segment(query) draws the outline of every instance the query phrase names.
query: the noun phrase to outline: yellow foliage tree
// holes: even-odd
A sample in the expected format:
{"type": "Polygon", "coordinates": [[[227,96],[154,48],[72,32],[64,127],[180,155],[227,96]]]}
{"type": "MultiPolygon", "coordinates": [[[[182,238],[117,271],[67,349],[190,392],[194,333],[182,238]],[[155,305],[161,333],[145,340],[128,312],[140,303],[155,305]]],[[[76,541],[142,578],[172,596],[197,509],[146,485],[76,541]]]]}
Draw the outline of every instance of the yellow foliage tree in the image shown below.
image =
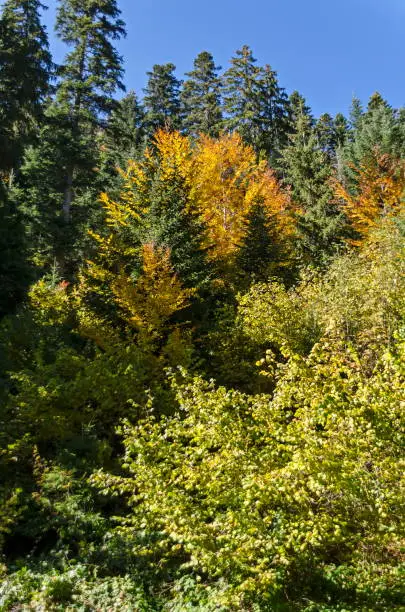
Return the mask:
{"type": "Polygon", "coordinates": [[[152,244],[144,244],[142,250],[142,272],[136,283],[132,282],[130,278],[123,273],[116,276],[112,283],[112,289],[117,303],[123,311],[126,322],[154,336],[158,336],[170,317],[176,312],[187,306],[189,297],[193,294],[193,290],[183,288],[170,263],[170,249],[159,248],[152,244]]]}
{"type": "Polygon", "coordinates": [[[403,206],[403,196],[405,188],[405,162],[397,160],[386,154],[381,155],[376,150],[372,157],[364,161],[358,168],[351,166],[357,177],[357,194],[353,194],[339,181],[334,181],[334,188],[336,196],[344,202],[344,211],[356,232],[362,237],[366,237],[381,217],[396,215],[403,206]]]}
{"type": "Polygon", "coordinates": [[[244,144],[238,134],[234,133],[215,139],[201,135],[194,153],[193,176],[193,187],[196,203],[207,226],[210,240],[212,244],[211,254],[214,259],[226,259],[235,252],[242,240],[246,229],[245,219],[255,204],[260,203],[279,226],[281,233],[291,233],[290,202],[288,194],[282,191],[275,176],[265,160],[257,161],[253,148],[244,144]]]}

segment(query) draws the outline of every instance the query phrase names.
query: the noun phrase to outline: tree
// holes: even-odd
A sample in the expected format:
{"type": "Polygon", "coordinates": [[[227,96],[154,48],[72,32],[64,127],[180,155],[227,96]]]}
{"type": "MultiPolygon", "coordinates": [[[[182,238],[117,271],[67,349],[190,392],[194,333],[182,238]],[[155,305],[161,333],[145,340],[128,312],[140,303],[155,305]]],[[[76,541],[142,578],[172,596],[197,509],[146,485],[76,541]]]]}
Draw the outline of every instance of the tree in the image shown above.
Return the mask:
{"type": "Polygon", "coordinates": [[[144,115],[144,111],[142,106],[139,102],[135,92],[131,91],[121,99],[116,107],[112,112],[105,127],[105,135],[104,139],[107,150],[107,156],[114,164],[124,168],[129,158],[135,158],[140,154],[145,143],[144,115]]]}
{"type": "Polygon", "coordinates": [[[246,142],[255,146],[258,142],[260,136],[258,122],[258,81],[260,73],[260,69],[256,66],[256,60],[253,56],[251,49],[245,44],[242,48],[236,51],[236,56],[231,59],[231,66],[225,73],[223,77],[224,87],[224,108],[228,116],[226,123],[226,127],[231,131],[236,130],[246,142]]]}
{"type": "Polygon", "coordinates": [[[346,188],[342,182],[336,181],[334,183],[336,196],[344,201],[344,211],[357,235],[364,239],[370,231],[382,217],[392,217],[400,213],[403,208],[403,199],[405,187],[405,165],[403,160],[398,160],[387,154],[381,154],[376,147],[373,158],[368,157],[364,159],[360,167],[351,167],[356,181],[356,187],[355,194],[346,188]]]}
{"type": "Polygon", "coordinates": [[[311,109],[307,104],[305,98],[296,90],[290,94],[288,101],[289,129],[290,133],[295,130],[298,119],[301,115],[305,115],[308,119],[309,123],[311,126],[314,124],[314,120],[311,109]]]}
{"type": "Polygon", "coordinates": [[[211,245],[210,258],[226,265],[231,262],[243,238],[246,228],[246,219],[253,206],[260,202],[269,217],[275,220],[280,235],[288,235],[291,230],[291,221],[288,195],[282,191],[273,173],[265,160],[258,162],[253,148],[243,143],[241,137],[237,132],[217,139],[201,136],[195,152],[195,165],[193,171],[193,189],[198,207],[207,227],[209,241],[211,245]]]}
{"type": "Polygon", "coordinates": [[[222,125],[221,94],[221,81],[218,76],[219,67],[215,66],[213,56],[209,53],[205,51],[198,55],[194,61],[194,69],[185,75],[188,77],[183,86],[181,93],[181,97],[184,113],[184,127],[192,136],[197,137],[200,133],[204,133],[210,136],[218,136],[222,125]]]}
{"type": "Polygon", "coordinates": [[[24,146],[33,141],[38,132],[38,126],[43,116],[43,106],[51,90],[50,85],[53,67],[46,31],[40,20],[40,10],[46,7],[38,0],[6,0],[0,19],[0,147],[1,153],[0,172],[9,173],[17,168],[21,160],[24,146]]]}
{"type": "Polygon", "coordinates": [[[240,268],[249,278],[250,282],[258,282],[268,280],[270,276],[282,275],[283,271],[283,263],[285,263],[286,253],[285,239],[278,230],[276,221],[270,217],[260,202],[253,205],[246,218],[245,223],[246,227],[240,248],[237,253],[236,261],[238,269],[240,268]]]}
{"type": "Polygon", "coordinates": [[[117,89],[125,89],[121,79],[123,74],[122,60],[113,45],[113,41],[125,36],[124,22],[120,18],[120,11],[115,0],[60,0],[57,16],[56,31],[62,41],[72,47],[72,51],[68,53],[59,71],[60,78],[57,95],[58,101],[62,104],[67,103],[73,118],[74,124],[78,125],[83,121],[98,124],[101,118],[115,107],[113,96],[117,89]]]}
{"type": "Polygon", "coordinates": [[[176,77],[174,73],[176,67],[171,62],[163,65],[154,65],[152,71],[147,73],[149,79],[146,87],[144,90],[145,95],[143,101],[146,113],[145,118],[145,122],[150,138],[158,129],[175,130],[181,128],[182,120],[181,114],[180,91],[181,82],[176,77]]]}
{"type": "MultiPolygon", "coordinates": [[[[78,138],[83,130],[92,131],[99,125],[102,118],[115,107],[113,95],[117,89],[125,89],[121,79],[123,74],[122,61],[112,42],[125,35],[124,23],[120,18],[120,13],[115,0],[60,0],[55,30],[63,42],[73,47],[59,70],[60,79],[57,92],[57,103],[62,115],[67,115],[70,119],[73,138],[78,138]]],[[[74,196],[75,173],[78,169],[76,161],[73,157],[67,164],[64,191],[63,212],[65,223],[69,223],[71,219],[71,206],[74,196]]]]}
{"type": "Polygon", "coordinates": [[[256,66],[256,60],[253,56],[251,49],[246,45],[236,52],[236,56],[231,59],[231,67],[224,73],[224,108],[228,115],[226,125],[230,131],[237,130],[245,142],[252,145],[257,153],[263,152],[269,157],[275,157],[282,143],[285,134],[287,111],[287,97],[283,89],[278,85],[277,74],[268,64],[263,68],[256,66]]]}
{"type": "Polygon", "coordinates": [[[283,151],[282,162],[285,174],[285,182],[292,187],[291,193],[293,201],[298,207],[297,215],[298,247],[301,256],[313,263],[322,264],[326,258],[333,254],[341,239],[342,225],[342,217],[333,198],[333,193],[330,184],[332,169],[328,156],[318,144],[318,139],[312,125],[311,117],[303,113],[298,116],[289,144],[283,151]]]}
{"type": "Polygon", "coordinates": [[[21,216],[17,214],[12,202],[8,199],[6,190],[0,179],[0,285],[1,289],[0,296],[0,319],[5,315],[13,312],[18,304],[22,301],[26,289],[31,278],[31,271],[26,259],[26,241],[21,216]]]}

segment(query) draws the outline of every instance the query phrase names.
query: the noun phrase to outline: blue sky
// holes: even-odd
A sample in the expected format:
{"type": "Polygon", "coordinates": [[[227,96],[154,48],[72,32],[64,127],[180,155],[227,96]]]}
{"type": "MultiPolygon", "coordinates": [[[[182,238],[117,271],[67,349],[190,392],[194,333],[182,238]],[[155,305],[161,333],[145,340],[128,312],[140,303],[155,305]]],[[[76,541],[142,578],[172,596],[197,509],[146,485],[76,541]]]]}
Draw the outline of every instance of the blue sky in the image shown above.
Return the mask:
{"type": "MultiPolygon", "coordinates": [[[[141,94],[146,82],[146,72],[153,64],[171,62],[176,65],[179,79],[192,67],[193,59],[201,50],[211,51],[217,64],[225,68],[236,49],[248,43],[260,64],[268,63],[278,72],[280,84],[290,92],[296,88],[306,97],[315,114],[347,112],[353,94],[365,102],[374,91],[379,90],[394,107],[405,105],[405,46],[403,42],[403,33],[405,21],[405,0],[203,0],[118,0],[127,27],[128,37],[118,45],[124,58],[126,71],[125,82],[128,89],[133,89],[141,94]]],[[[55,60],[60,62],[65,51],[63,45],[54,38],[53,28],[56,0],[48,0],[49,9],[44,16],[47,25],[55,60]]]]}

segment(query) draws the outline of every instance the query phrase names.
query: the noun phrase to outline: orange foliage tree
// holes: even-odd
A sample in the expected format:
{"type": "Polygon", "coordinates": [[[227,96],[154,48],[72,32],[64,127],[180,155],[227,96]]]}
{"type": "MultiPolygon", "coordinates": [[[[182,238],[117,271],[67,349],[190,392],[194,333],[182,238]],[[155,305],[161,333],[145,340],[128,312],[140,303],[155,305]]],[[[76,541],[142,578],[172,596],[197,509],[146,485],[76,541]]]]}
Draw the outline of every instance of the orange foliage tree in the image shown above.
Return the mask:
{"type": "Polygon", "coordinates": [[[366,237],[381,217],[396,215],[403,205],[403,197],[405,186],[405,162],[394,158],[387,154],[381,154],[376,150],[371,157],[363,160],[359,167],[351,166],[357,178],[357,188],[356,193],[352,193],[339,181],[334,181],[334,188],[336,197],[343,201],[343,209],[353,228],[361,237],[366,237]]]}
{"type": "Polygon", "coordinates": [[[211,253],[213,259],[226,259],[235,252],[243,240],[246,229],[246,219],[253,206],[260,203],[269,216],[275,220],[281,233],[286,234],[291,232],[290,200],[288,194],[282,191],[274,174],[265,160],[258,161],[252,147],[244,144],[240,136],[234,132],[215,139],[201,135],[193,155],[194,161],[192,172],[193,191],[197,206],[206,224],[212,246],[211,253]]]}

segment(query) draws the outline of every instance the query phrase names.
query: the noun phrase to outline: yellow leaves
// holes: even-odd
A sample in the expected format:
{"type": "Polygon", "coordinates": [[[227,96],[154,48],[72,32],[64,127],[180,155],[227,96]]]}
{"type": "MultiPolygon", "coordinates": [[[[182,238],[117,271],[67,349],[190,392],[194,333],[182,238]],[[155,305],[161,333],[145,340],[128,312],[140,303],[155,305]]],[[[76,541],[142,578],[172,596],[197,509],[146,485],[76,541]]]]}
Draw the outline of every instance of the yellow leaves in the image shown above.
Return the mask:
{"type": "Polygon", "coordinates": [[[45,279],[41,279],[30,288],[28,295],[31,306],[37,311],[46,324],[58,324],[64,322],[70,310],[69,303],[69,298],[66,290],[69,284],[65,281],[60,282],[58,285],[54,286],[46,281],[45,279]]]}
{"type": "Polygon", "coordinates": [[[376,150],[372,159],[363,161],[359,168],[352,167],[357,176],[358,194],[353,196],[341,182],[333,181],[336,196],[344,201],[344,210],[356,231],[363,237],[367,236],[381,216],[391,216],[397,214],[402,205],[402,198],[405,187],[405,162],[395,160],[387,154],[380,156],[376,150]]]}
{"type": "Polygon", "coordinates": [[[115,277],[111,287],[119,306],[127,313],[126,318],[129,323],[154,334],[158,334],[171,315],[185,307],[194,291],[189,289],[183,289],[181,284],[170,263],[170,250],[162,248],[158,248],[151,244],[144,244],[142,252],[143,270],[135,285],[123,272],[115,277]]]}
{"type": "Polygon", "coordinates": [[[195,163],[193,169],[193,192],[198,209],[207,225],[209,237],[213,247],[211,252],[213,258],[226,258],[237,249],[244,235],[246,217],[254,204],[261,203],[271,216],[275,215],[280,223],[280,230],[285,231],[289,205],[289,196],[282,192],[272,172],[265,161],[257,162],[252,147],[245,145],[237,133],[225,135],[218,139],[213,139],[207,136],[201,136],[194,154],[195,163]]]}
{"type": "Polygon", "coordinates": [[[163,130],[158,130],[155,135],[154,139],[154,143],[158,153],[159,163],[159,167],[161,174],[162,180],[169,180],[175,176],[179,176],[187,182],[190,180],[193,163],[190,142],[187,137],[183,136],[178,132],[167,132],[163,130]]]}

